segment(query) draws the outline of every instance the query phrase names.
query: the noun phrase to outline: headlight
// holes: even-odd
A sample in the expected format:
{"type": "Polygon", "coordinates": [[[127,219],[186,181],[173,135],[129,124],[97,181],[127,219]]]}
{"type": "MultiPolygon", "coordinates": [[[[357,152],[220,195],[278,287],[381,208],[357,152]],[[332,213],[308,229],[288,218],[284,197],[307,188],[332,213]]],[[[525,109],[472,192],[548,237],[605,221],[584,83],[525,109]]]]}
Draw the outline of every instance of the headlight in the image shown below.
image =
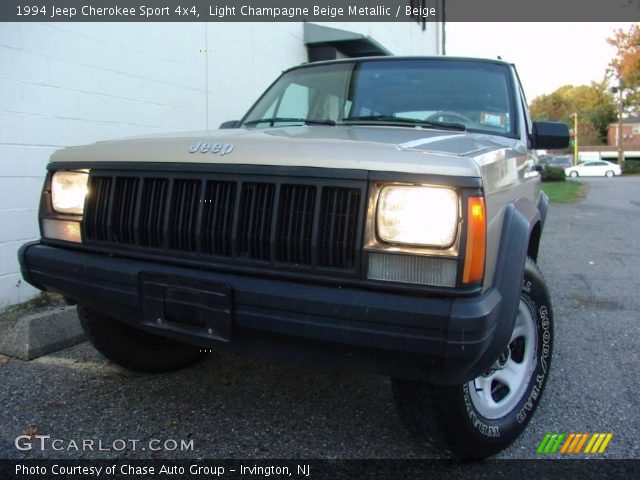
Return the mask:
{"type": "Polygon", "coordinates": [[[61,171],[54,173],[52,180],[52,205],[55,210],[60,213],[77,214],[82,214],[83,212],[85,197],[87,193],[88,173],[84,172],[61,171]]]}
{"type": "Polygon", "coordinates": [[[378,203],[377,214],[377,232],[380,239],[385,242],[425,246],[446,247],[452,244],[455,238],[458,220],[458,197],[455,191],[448,188],[412,186],[387,186],[381,190],[378,203]]]}

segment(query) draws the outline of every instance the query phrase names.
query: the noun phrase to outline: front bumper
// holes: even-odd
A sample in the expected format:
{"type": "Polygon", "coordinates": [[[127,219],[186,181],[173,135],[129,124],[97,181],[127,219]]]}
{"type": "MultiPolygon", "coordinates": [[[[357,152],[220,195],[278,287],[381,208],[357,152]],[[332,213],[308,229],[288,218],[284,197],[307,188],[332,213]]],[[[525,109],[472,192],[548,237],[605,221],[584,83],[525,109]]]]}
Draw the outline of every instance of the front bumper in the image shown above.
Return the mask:
{"type": "Polygon", "coordinates": [[[483,294],[468,298],[421,296],[271,279],[190,268],[185,268],[51,246],[33,242],[24,245],[18,253],[24,279],[40,289],[56,292],[140,328],[203,348],[225,349],[240,353],[253,354],[338,369],[358,370],[447,384],[460,384],[486,371],[504,346],[497,333],[502,327],[505,306],[499,288],[492,288],[483,294]],[[221,285],[230,293],[225,298],[231,331],[223,337],[212,331],[205,318],[200,324],[181,317],[193,315],[193,309],[172,309],[171,320],[157,320],[147,314],[149,299],[143,279],[150,275],[171,280],[171,291],[187,295],[207,284],[221,285]]]}

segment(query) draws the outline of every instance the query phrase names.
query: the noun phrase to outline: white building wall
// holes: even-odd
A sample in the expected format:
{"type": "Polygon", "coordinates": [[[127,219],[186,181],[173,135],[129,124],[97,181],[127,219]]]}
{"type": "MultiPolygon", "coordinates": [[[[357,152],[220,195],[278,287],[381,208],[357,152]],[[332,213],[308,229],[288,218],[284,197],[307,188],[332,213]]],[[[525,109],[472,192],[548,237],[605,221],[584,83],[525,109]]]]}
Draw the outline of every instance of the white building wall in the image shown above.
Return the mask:
{"type": "MultiPolygon", "coordinates": [[[[0,23],[0,308],[26,300],[37,292],[21,279],[16,255],[20,244],[38,237],[37,210],[46,164],[52,152],[65,146],[91,143],[98,140],[160,132],[215,128],[223,121],[240,118],[262,91],[286,68],[307,61],[302,23],[266,23],[73,23],[0,23]]],[[[396,55],[440,53],[441,25],[429,24],[425,33],[416,23],[346,23],[325,23],[325,25],[369,35],[396,55]]]]}

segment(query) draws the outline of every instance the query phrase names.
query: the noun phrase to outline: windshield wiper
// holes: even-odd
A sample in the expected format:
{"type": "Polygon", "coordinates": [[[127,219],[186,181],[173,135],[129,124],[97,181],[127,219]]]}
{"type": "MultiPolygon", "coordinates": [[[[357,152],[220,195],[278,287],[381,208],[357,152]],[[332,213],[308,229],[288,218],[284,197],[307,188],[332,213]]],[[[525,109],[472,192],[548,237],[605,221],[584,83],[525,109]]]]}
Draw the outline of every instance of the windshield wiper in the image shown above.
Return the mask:
{"type": "Polygon", "coordinates": [[[398,117],[391,115],[369,115],[365,116],[354,116],[343,118],[341,122],[348,123],[359,123],[361,122],[383,124],[408,124],[428,128],[440,128],[461,131],[466,131],[466,126],[460,123],[455,123],[431,121],[402,117],[398,117]]]}
{"type": "Polygon", "coordinates": [[[276,117],[266,118],[248,121],[243,123],[243,126],[253,126],[258,125],[262,123],[269,123],[271,127],[276,123],[300,123],[306,125],[323,125],[334,126],[336,125],[335,121],[327,119],[312,119],[298,118],[276,117]]]}

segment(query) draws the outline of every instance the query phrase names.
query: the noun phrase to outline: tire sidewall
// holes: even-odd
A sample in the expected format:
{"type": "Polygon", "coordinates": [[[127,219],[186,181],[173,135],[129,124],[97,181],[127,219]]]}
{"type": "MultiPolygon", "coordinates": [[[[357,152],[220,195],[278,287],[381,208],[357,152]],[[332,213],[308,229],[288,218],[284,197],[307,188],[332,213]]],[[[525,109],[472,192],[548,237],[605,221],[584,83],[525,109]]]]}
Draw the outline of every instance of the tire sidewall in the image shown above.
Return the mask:
{"type": "Polygon", "coordinates": [[[471,443],[476,445],[484,443],[489,454],[497,452],[513,441],[524,429],[533,415],[540,401],[549,373],[553,344],[553,315],[548,292],[543,278],[533,263],[529,259],[526,264],[522,290],[520,298],[525,302],[530,309],[536,324],[537,336],[536,364],[533,370],[526,390],[515,408],[502,418],[498,419],[489,419],[481,415],[475,408],[472,402],[468,382],[458,388],[462,391],[461,399],[464,412],[464,418],[471,443]]]}

